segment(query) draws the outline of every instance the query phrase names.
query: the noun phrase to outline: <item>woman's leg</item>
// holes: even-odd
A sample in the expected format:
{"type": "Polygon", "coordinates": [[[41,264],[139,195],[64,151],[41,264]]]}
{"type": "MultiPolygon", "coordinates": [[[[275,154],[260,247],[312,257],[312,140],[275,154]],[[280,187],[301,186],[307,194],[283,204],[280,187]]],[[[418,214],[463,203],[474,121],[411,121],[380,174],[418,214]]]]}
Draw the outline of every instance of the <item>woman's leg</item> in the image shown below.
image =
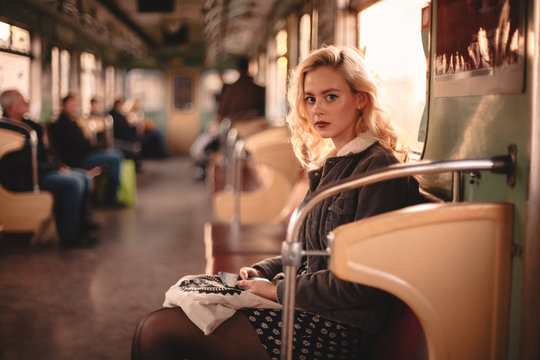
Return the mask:
{"type": "Polygon", "coordinates": [[[212,334],[206,335],[195,325],[194,325],[180,308],[166,308],[155,311],[144,318],[139,324],[135,332],[132,344],[132,360],[140,360],[217,359],[246,360],[269,359],[269,357],[261,344],[248,319],[240,311],[218,327],[212,334]]]}

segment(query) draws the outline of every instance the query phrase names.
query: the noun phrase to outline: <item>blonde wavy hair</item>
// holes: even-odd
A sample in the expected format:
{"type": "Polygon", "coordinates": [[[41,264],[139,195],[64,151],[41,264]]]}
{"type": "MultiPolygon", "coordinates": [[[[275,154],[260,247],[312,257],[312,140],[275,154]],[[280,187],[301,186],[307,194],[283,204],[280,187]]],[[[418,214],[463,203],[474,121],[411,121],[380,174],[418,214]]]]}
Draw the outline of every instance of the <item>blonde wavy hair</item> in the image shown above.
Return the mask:
{"type": "Polygon", "coordinates": [[[369,130],[375,136],[382,145],[395,153],[399,153],[398,146],[398,136],[388,119],[387,114],[381,106],[378,96],[378,88],[375,82],[364,63],[362,55],[359,50],[353,47],[341,46],[329,46],[314,51],[299,64],[291,74],[288,92],[289,111],[286,119],[291,132],[291,140],[296,156],[305,167],[310,168],[318,167],[334,148],[332,141],[321,137],[313,127],[307,117],[304,90],[304,81],[307,73],[323,66],[329,66],[339,71],[344,77],[354,94],[363,92],[370,98],[360,114],[356,123],[356,135],[369,130]]]}

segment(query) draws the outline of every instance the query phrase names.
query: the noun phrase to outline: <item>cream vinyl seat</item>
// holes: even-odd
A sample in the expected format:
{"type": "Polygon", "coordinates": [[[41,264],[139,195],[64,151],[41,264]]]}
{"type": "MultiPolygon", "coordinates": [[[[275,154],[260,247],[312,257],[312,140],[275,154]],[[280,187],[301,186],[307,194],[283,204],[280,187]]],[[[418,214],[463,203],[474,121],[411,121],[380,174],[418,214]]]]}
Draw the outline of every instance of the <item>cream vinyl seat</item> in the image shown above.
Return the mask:
{"type": "MultiPolygon", "coordinates": [[[[300,166],[289,141],[289,133],[287,128],[269,128],[251,135],[245,139],[245,148],[250,155],[249,161],[257,176],[261,185],[257,189],[250,191],[241,191],[240,196],[240,222],[245,223],[262,223],[266,222],[275,223],[283,221],[289,212],[289,198],[300,175],[300,166]]],[[[215,193],[212,200],[213,204],[214,214],[217,220],[223,222],[230,222],[235,216],[235,196],[234,192],[224,190],[215,193]]]]}
{"type": "MultiPolygon", "coordinates": [[[[32,242],[35,242],[48,225],[53,219],[53,196],[48,192],[40,192],[38,187],[34,191],[18,192],[11,192],[0,185],[0,224],[3,224],[5,232],[20,232],[33,234],[32,242]]],[[[17,151],[23,149],[25,142],[25,136],[18,132],[0,128],[0,160],[9,152],[17,151]]]]}
{"type": "Polygon", "coordinates": [[[499,203],[443,203],[419,205],[383,214],[338,227],[330,235],[332,245],[331,270],[342,279],[383,289],[399,298],[411,308],[419,319],[426,337],[429,359],[475,360],[480,359],[506,359],[511,261],[511,239],[512,205],[499,203]]]}

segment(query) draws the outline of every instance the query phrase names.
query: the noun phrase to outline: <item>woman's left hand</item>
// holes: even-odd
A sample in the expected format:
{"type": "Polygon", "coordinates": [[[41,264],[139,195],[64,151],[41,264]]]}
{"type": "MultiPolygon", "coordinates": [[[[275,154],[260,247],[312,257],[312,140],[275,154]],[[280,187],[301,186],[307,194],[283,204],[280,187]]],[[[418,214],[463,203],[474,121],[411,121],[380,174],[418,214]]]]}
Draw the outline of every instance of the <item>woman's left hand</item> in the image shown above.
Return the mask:
{"type": "Polygon", "coordinates": [[[240,280],[237,282],[237,286],[248,288],[245,290],[246,292],[255,294],[273,301],[277,301],[276,286],[272,283],[268,281],[262,280],[240,280]]]}

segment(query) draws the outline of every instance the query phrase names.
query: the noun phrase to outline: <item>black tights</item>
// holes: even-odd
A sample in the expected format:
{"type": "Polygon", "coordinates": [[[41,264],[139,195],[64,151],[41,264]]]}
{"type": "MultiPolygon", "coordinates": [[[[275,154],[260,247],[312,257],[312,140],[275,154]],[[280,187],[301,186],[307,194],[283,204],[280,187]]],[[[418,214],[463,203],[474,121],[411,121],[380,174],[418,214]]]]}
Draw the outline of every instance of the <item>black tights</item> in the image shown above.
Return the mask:
{"type": "Polygon", "coordinates": [[[141,320],[136,329],[132,344],[132,360],[156,360],[203,359],[266,360],[270,358],[260,342],[248,319],[240,311],[218,327],[213,333],[206,335],[195,325],[194,325],[180,308],[164,308],[151,313],[141,320]]]}

